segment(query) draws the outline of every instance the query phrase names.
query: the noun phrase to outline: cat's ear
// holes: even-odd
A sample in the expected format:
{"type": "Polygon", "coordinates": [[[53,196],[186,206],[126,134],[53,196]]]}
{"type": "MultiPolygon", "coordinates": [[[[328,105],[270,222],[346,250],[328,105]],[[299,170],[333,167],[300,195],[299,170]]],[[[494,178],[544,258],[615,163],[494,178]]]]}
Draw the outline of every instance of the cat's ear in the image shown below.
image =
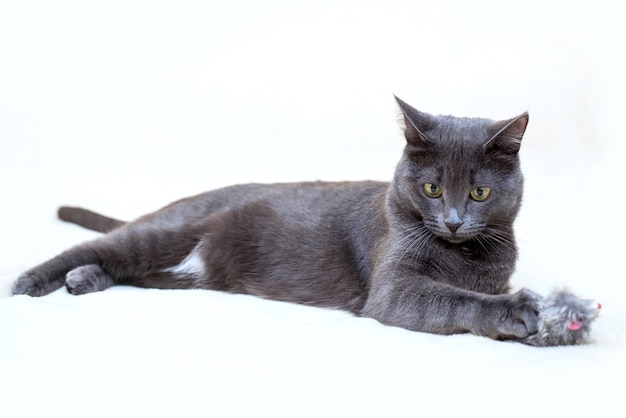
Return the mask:
{"type": "Polygon", "coordinates": [[[520,148],[522,139],[529,120],[529,116],[527,112],[524,113],[514,118],[508,120],[500,121],[493,123],[489,130],[491,137],[489,141],[484,145],[485,149],[489,152],[497,153],[509,156],[516,156],[520,148]]]}
{"type": "Polygon", "coordinates": [[[414,108],[394,95],[395,100],[396,100],[403,115],[404,123],[404,135],[408,143],[419,148],[423,149],[427,148],[431,141],[428,138],[423,132],[433,128],[434,123],[433,118],[431,115],[419,111],[414,108]]]}

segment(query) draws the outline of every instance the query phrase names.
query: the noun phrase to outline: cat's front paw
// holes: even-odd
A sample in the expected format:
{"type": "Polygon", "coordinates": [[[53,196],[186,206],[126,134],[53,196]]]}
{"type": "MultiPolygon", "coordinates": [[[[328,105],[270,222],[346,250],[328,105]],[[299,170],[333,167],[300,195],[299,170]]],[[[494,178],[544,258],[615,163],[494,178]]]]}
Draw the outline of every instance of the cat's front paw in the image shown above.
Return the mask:
{"type": "Polygon", "coordinates": [[[503,339],[525,338],[538,332],[538,316],[542,297],[534,292],[527,289],[523,289],[513,294],[507,295],[503,304],[499,306],[498,320],[497,328],[498,338],[503,339]]]}
{"type": "Polygon", "coordinates": [[[13,295],[27,295],[36,297],[45,295],[56,289],[51,285],[50,280],[44,276],[40,276],[29,273],[22,273],[16,280],[13,286],[13,295]]]}

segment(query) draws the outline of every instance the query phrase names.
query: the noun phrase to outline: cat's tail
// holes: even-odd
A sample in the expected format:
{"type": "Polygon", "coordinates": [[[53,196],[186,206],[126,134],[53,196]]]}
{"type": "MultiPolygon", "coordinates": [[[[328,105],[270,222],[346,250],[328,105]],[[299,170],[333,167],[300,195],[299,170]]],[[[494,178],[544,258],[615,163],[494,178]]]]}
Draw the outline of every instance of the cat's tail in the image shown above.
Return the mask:
{"type": "Polygon", "coordinates": [[[77,224],[85,228],[96,231],[105,233],[126,224],[126,222],[108,217],[82,208],[74,207],[69,207],[63,206],[58,209],[58,216],[61,220],[77,224]]]}

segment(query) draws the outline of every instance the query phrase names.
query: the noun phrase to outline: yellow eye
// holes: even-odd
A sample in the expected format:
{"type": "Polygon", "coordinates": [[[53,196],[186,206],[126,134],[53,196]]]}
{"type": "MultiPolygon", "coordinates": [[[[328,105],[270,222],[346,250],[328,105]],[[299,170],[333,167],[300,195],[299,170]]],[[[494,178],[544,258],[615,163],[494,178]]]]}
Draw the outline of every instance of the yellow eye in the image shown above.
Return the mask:
{"type": "Polygon", "coordinates": [[[426,194],[428,196],[432,198],[436,198],[441,197],[442,193],[441,189],[437,185],[430,183],[425,183],[423,187],[426,194]]]}
{"type": "Polygon", "coordinates": [[[470,191],[470,195],[473,200],[478,201],[482,201],[486,200],[490,193],[490,188],[488,187],[476,187],[470,191]]]}

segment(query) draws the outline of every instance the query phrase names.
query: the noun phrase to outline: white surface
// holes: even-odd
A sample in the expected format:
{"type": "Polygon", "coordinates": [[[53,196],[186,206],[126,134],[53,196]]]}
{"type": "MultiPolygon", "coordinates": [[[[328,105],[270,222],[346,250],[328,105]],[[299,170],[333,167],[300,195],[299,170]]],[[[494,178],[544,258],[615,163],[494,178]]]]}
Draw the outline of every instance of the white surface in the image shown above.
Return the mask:
{"type": "Polygon", "coordinates": [[[626,312],[623,264],[623,126],[626,66],[621,58],[626,32],[614,2],[472,2],[441,1],[191,2],[35,2],[23,1],[0,4],[0,297],[0,415],[5,416],[148,416],[152,414],[186,416],[443,416],[461,413],[470,416],[621,416],[620,379],[626,372],[626,312]],[[593,329],[594,342],[589,346],[539,349],[467,335],[445,337],[409,332],[337,312],[206,291],[160,291],[120,287],[76,298],[61,290],[42,298],[10,297],[11,282],[24,270],[96,234],[54,219],[59,204],[78,205],[128,220],[183,196],[239,182],[389,179],[403,146],[392,92],[426,112],[507,119],[529,109],[531,118],[521,153],[527,181],[524,207],[516,225],[521,253],[514,284],[546,293],[555,286],[566,286],[583,296],[600,300],[604,308],[593,329]]]}

